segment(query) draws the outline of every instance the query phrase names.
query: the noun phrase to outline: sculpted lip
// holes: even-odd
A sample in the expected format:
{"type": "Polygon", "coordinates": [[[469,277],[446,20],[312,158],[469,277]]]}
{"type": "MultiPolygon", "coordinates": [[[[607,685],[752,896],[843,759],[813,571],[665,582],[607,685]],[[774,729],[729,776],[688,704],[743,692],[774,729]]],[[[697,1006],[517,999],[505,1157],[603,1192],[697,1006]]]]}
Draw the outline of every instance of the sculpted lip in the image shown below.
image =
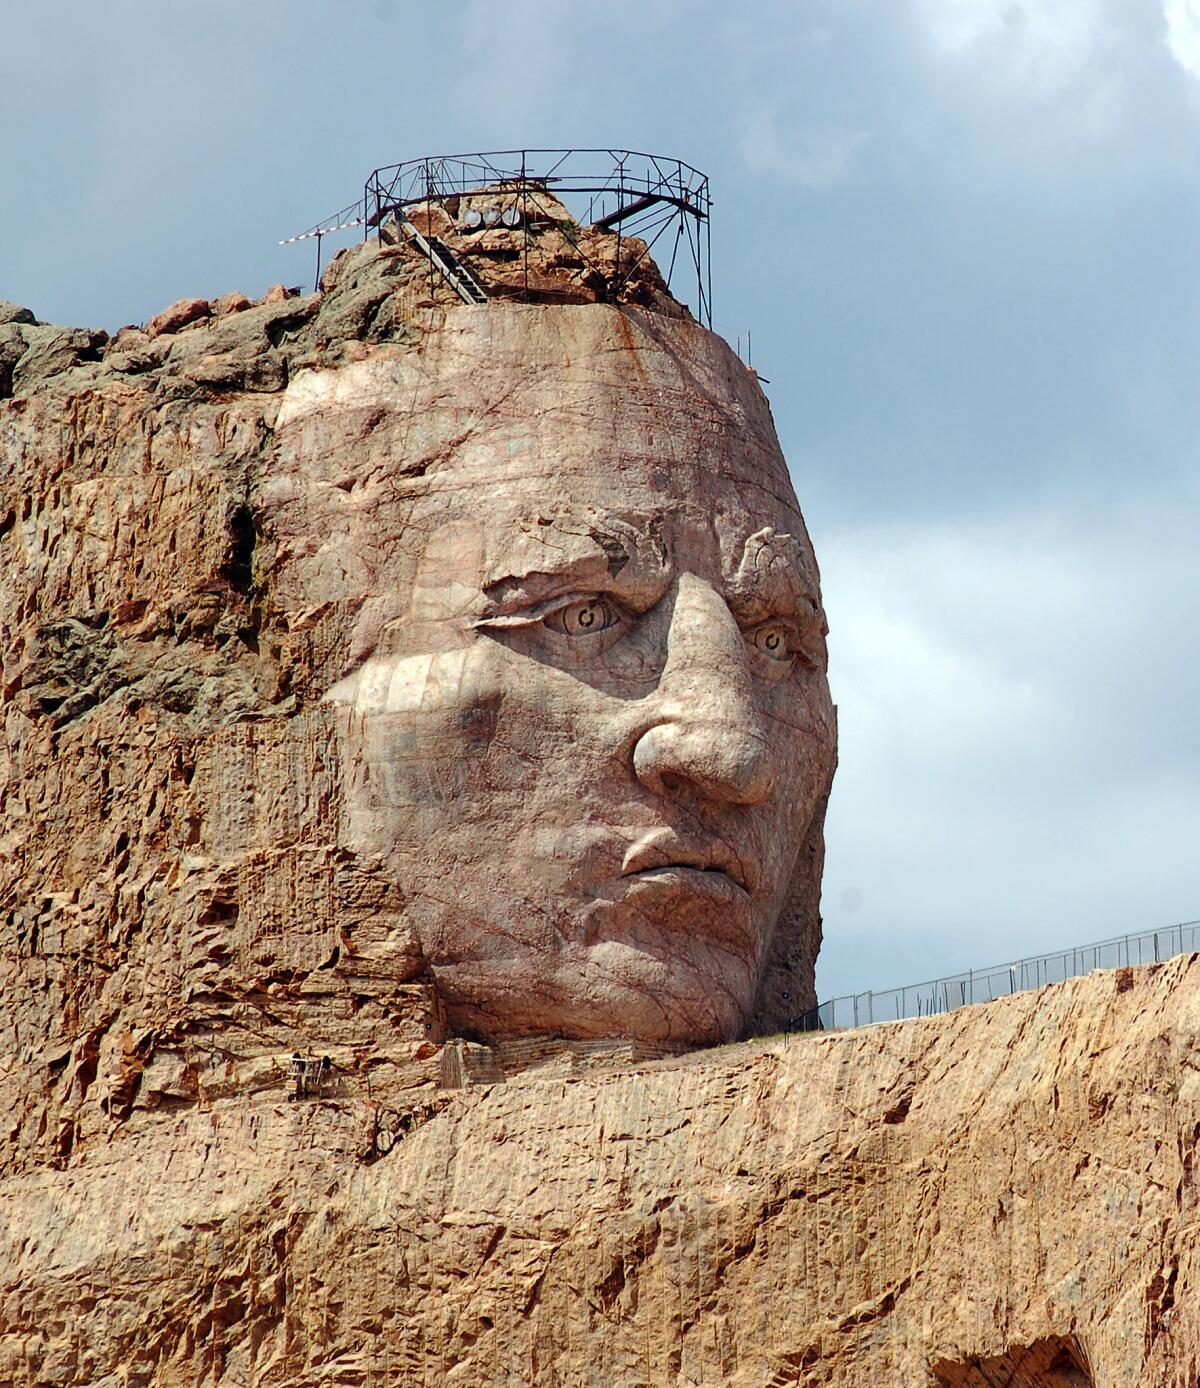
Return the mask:
{"type": "Polygon", "coordinates": [[[679,835],[671,829],[654,831],[631,846],[625,855],[622,865],[622,877],[657,874],[670,870],[709,873],[726,878],[748,895],[752,894],[757,884],[753,865],[743,860],[722,840],[679,835]]]}

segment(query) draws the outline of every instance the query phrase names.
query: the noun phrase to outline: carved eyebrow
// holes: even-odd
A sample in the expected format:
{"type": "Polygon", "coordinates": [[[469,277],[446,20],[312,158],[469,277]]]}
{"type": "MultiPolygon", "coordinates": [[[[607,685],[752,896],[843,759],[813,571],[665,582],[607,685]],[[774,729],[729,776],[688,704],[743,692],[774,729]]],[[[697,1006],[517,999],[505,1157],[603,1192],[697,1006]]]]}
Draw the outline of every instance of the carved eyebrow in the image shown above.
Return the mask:
{"type": "Polygon", "coordinates": [[[568,606],[580,598],[579,592],[571,590],[539,601],[523,601],[518,604],[488,612],[474,618],[470,624],[477,629],[500,629],[535,625],[551,614],[568,606]]]}
{"type": "Polygon", "coordinates": [[[611,586],[611,578],[606,557],[602,554],[572,558],[563,555],[563,563],[520,573],[504,574],[485,584],[477,611],[478,619],[485,620],[544,604],[556,598],[581,591],[605,591],[611,586]]]}
{"type": "Polygon", "coordinates": [[[548,611],[552,603],[567,596],[591,593],[610,593],[635,610],[645,610],[659,600],[670,579],[671,567],[655,534],[641,534],[626,522],[596,523],[568,529],[560,525],[525,530],[491,568],[474,608],[474,624],[488,624],[539,608],[548,611]]]}
{"type": "Polygon", "coordinates": [[[817,587],[807,570],[800,545],[792,535],[766,528],[747,537],[737,571],[725,580],[725,596],[732,612],[744,624],[755,625],[772,616],[790,617],[804,625],[823,623],[817,587]]]}

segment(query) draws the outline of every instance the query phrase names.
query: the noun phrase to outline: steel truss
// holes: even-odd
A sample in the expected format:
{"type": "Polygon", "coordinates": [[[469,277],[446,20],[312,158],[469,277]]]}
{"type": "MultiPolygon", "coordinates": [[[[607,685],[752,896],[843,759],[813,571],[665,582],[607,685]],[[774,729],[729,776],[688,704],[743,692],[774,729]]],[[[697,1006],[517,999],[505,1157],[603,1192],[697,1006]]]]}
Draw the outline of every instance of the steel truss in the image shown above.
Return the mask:
{"type": "Polygon", "coordinates": [[[549,195],[566,207],[576,222],[617,234],[616,274],[609,279],[608,292],[616,300],[645,255],[664,236],[674,232],[669,261],[663,272],[669,288],[678,265],[690,266],[695,282],[694,310],[699,321],[712,327],[710,219],[711,199],[708,175],[677,159],[634,151],[604,149],[530,149],[429,156],[375,169],[365,182],[362,198],[280,245],[316,239],[318,281],[323,237],[361,227],[365,238],[391,215],[404,220],[408,208],[432,202],[440,204],[483,189],[517,195],[522,213],[519,224],[527,246],[541,206],[538,201],[549,195]],[[645,243],[645,249],[628,263],[622,254],[622,243],[633,235],[645,243]]]}

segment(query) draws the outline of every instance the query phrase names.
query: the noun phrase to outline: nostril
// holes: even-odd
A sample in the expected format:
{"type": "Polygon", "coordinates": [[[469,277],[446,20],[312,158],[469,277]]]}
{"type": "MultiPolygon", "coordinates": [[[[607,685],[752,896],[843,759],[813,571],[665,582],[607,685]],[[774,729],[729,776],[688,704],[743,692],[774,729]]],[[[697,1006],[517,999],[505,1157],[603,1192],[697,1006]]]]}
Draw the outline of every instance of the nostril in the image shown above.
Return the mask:
{"type": "Polygon", "coordinates": [[[753,730],[713,723],[684,728],[674,721],[656,725],[643,733],[633,748],[633,770],[638,779],[653,792],[679,801],[697,799],[743,805],[760,803],[770,795],[774,782],[773,759],[766,739],[753,730]]]}

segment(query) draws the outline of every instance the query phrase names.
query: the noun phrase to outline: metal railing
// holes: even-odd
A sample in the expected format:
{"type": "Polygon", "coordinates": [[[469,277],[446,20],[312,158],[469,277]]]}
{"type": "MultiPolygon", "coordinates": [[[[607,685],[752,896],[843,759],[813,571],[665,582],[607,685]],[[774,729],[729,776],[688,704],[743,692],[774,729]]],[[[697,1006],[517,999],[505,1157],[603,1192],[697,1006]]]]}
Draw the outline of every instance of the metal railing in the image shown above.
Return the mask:
{"type": "Polygon", "coordinates": [[[366,181],[362,197],[299,234],[279,242],[280,246],[314,238],[317,264],[315,287],[319,286],[322,239],[358,227],[366,237],[390,214],[404,215],[417,205],[439,203],[456,213],[463,194],[507,191],[522,214],[515,223],[527,253],[531,226],[546,210],[543,204],[550,196],[579,224],[616,233],[616,249],[613,292],[624,286],[640,262],[665,233],[671,258],[665,262],[664,279],[674,294],[684,294],[684,287],[671,285],[678,257],[682,271],[690,263],[695,279],[694,316],[707,327],[712,328],[710,217],[712,200],[708,175],[675,157],[618,149],[526,149],[425,156],[372,170],[366,181]],[[632,260],[622,255],[622,240],[633,234],[643,245],[632,260]]]}
{"type": "Polygon", "coordinates": [[[866,992],[834,998],[795,1018],[788,1031],[827,1031],[944,1013],[961,1006],[987,1002],[1019,992],[1032,990],[1100,969],[1153,964],[1181,954],[1200,951],[1200,921],[1191,921],[1152,931],[1131,934],[1067,950],[879,992],[866,992]]]}

